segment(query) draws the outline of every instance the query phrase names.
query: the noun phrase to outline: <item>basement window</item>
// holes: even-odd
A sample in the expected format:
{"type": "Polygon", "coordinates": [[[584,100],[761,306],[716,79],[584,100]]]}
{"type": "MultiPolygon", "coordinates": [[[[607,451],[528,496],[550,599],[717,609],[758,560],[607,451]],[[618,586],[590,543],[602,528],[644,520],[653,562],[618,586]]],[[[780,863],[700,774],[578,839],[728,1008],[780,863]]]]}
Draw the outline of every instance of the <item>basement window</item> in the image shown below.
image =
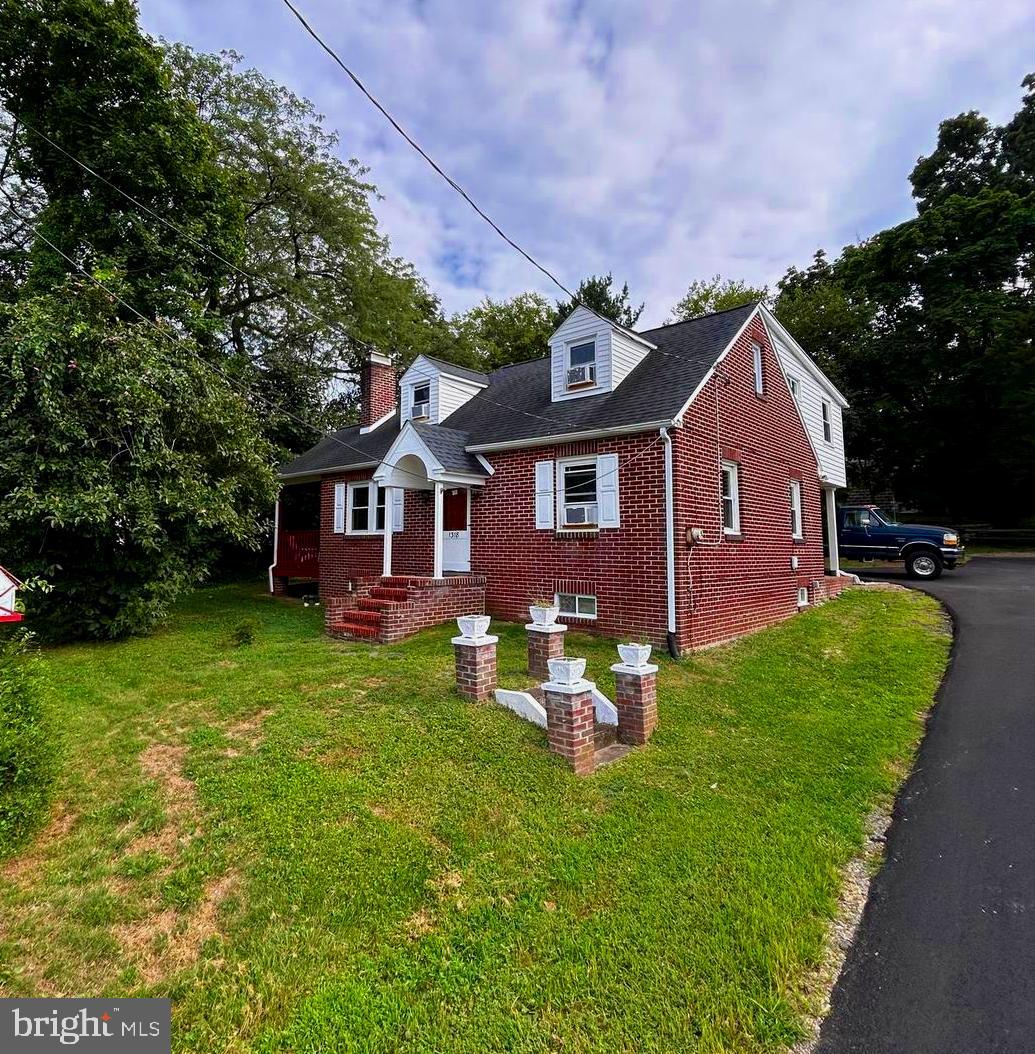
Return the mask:
{"type": "Polygon", "coordinates": [[[797,604],[799,608],[804,607],[809,605],[809,597],[808,588],[804,586],[798,588],[797,595],[797,604]]]}
{"type": "Polygon", "coordinates": [[[592,619],[597,618],[597,600],[595,596],[578,594],[562,593],[556,593],[556,603],[559,609],[559,614],[569,617],[592,619]]]}

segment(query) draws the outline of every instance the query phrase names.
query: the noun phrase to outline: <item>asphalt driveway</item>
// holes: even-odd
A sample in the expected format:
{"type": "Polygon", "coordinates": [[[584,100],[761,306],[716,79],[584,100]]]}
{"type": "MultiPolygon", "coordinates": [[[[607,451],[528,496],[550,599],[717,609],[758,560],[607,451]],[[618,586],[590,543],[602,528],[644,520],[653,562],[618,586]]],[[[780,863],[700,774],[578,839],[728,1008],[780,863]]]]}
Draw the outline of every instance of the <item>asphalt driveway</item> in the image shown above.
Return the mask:
{"type": "MultiPolygon", "coordinates": [[[[954,615],[958,632],[953,661],[922,745],[915,770],[901,790],[888,836],[886,864],[874,881],[859,933],[833,995],[832,1010],[822,1029],[818,1054],[978,1054],[1035,1051],[1035,559],[978,559],[922,588],[947,603],[954,615]]],[[[893,572],[863,577],[902,577],[893,572]]]]}

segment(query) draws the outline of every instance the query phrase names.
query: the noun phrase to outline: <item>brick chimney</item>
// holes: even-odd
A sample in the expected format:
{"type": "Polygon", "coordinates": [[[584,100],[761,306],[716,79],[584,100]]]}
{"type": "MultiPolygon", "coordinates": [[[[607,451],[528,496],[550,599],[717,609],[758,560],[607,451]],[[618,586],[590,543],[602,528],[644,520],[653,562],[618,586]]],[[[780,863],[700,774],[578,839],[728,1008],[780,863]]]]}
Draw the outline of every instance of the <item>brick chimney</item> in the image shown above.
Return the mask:
{"type": "Polygon", "coordinates": [[[388,356],[376,351],[371,351],[361,369],[361,402],[360,427],[369,427],[393,412],[397,406],[397,371],[388,356]]]}

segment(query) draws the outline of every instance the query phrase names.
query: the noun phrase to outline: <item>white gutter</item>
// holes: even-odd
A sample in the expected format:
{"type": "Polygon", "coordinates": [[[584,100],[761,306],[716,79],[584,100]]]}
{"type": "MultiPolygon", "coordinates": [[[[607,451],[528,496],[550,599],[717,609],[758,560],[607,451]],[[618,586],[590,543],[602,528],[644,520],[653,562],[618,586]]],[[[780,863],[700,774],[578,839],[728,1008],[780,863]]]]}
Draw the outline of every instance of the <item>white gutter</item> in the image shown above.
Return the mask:
{"type": "Polygon", "coordinates": [[[672,440],[667,427],[662,427],[659,432],[664,444],[665,494],[667,602],[668,627],[670,650],[674,649],[674,636],[677,630],[676,617],[675,552],[674,495],[672,440]]]}
{"type": "Polygon", "coordinates": [[[671,419],[665,419],[579,432],[558,433],[553,435],[530,437],[518,440],[469,445],[464,449],[471,453],[505,451],[559,443],[567,443],[587,439],[649,432],[659,428],[669,426],[673,423],[671,419]]]}
{"type": "Polygon", "coordinates": [[[269,591],[272,595],[274,591],[273,573],[277,561],[277,557],[279,534],[279,522],[280,502],[279,495],[275,505],[274,533],[273,540],[273,563],[269,564],[268,572],[269,591]]]}

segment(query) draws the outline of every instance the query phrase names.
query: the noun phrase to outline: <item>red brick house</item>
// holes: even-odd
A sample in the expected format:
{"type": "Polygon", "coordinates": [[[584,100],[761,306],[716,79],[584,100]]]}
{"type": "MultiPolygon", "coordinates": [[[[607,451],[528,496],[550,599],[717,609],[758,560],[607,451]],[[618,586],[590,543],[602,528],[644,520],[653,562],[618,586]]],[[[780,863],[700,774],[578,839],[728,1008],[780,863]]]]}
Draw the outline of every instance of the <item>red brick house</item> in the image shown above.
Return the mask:
{"type": "Polygon", "coordinates": [[[316,578],[333,634],[389,640],[480,607],[501,619],[525,621],[529,604],[539,597],[560,603],[561,621],[615,636],[644,636],[677,652],[729,639],[789,616],[841,589],[835,535],[824,526],[832,518],[835,489],[846,485],[841,420],[845,399],[765,307],[752,304],[635,334],[579,307],[551,337],[551,356],[482,374],[420,355],[399,379],[389,359],[374,354],[364,369],[361,425],[339,431],[283,468],[271,589],[280,592],[292,577],[316,578]],[[299,516],[308,499],[309,522],[299,516]]]}

